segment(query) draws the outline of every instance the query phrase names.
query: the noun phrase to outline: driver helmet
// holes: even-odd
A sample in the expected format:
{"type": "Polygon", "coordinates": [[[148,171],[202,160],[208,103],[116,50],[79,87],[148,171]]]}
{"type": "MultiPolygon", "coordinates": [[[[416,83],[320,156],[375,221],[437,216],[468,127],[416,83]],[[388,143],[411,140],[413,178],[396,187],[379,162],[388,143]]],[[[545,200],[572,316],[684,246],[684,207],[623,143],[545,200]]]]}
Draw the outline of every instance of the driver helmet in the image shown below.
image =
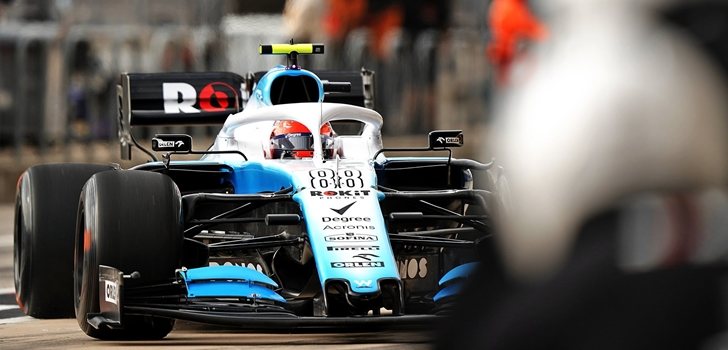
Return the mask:
{"type": "MultiPolygon", "coordinates": [[[[312,158],[314,153],[313,148],[313,136],[307,127],[298,122],[289,120],[276,121],[270,136],[270,155],[271,159],[293,159],[312,158]]],[[[323,154],[325,159],[331,159],[334,155],[334,140],[335,134],[329,123],[322,125],[320,130],[323,154]]]]}

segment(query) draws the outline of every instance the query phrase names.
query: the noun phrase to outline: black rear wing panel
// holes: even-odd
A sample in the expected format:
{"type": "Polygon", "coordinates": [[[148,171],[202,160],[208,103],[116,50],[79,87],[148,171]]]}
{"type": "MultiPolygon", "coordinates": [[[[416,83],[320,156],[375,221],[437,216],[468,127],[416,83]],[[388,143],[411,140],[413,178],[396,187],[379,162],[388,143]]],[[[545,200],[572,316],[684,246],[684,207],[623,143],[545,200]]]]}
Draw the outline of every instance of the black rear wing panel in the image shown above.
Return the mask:
{"type": "Polygon", "coordinates": [[[223,122],[227,116],[242,110],[243,100],[244,78],[237,74],[226,72],[210,72],[206,73],[130,73],[121,75],[121,81],[122,93],[128,94],[129,102],[129,125],[175,125],[218,124],[223,122]]]}

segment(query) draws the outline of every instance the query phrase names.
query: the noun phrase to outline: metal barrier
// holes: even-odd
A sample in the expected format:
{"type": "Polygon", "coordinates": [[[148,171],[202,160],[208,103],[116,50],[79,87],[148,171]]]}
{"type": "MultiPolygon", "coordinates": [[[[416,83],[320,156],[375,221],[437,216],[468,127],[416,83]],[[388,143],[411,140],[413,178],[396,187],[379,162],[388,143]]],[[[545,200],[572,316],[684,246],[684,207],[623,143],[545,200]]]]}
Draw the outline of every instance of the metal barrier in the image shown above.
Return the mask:
{"type": "Polygon", "coordinates": [[[0,145],[5,147],[12,146],[19,154],[20,147],[27,143],[31,143],[43,147],[47,145],[52,129],[48,122],[45,107],[43,102],[47,93],[46,86],[42,77],[46,75],[50,48],[53,38],[54,27],[44,25],[31,25],[23,28],[22,32],[16,36],[8,34],[13,30],[12,26],[4,26],[0,32],[0,47],[2,47],[2,77],[0,84],[0,95],[4,95],[6,102],[0,109],[0,145]]]}
{"type": "MultiPolygon", "coordinates": [[[[0,27],[0,150],[12,147],[17,157],[22,157],[20,149],[26,145],[37,146],[42,154],[45,147],[79,141],[111,140],[116,138],[114,84],[121,71],[210,70],[228,70],[242,73],[265,68],[277,62],[262,61],[254,48],[259,42],[278,41],[283,37],[275,17],[263,18],[249,18],[245,21],[224,23],[219,31],[208,27],[168,26],[164,27],[88,25],[71,27],[64,36],[57,25],[36,26],[33,31],[27,27],[0,27]],[[96,80],[95,90],[82,86],[85,93],[87,133],[81,136],[72,129],[80,116],[69,111],[78,73],[72,65],[78,49],[85,42],[100,49],[92,54],[100,68],[85,78],[96,80]],[[172,64],[163,64],[165,56],[177,61],[172,64]],[[187,54],[192,56],[191,62],[181,62],[187,54]]],[[[480,32],[452,31],[445,35],[435,31],[423,31],[415,37],[403,32],[393,35],[387,43],[392,54],[385,58],[374,58],[369,49],[369,35],[365,29],[351,31],[338,52],[334,51],[314,66],[326,69],[358,69],[364,66],[377,72],[377,109],[385,118],[384,133],[390,135],[420,134],[435,128],[457,128],[484,121],[486,117],[488,76],[484,55],[485,43],[480,32]]],[[[214,128],[173,130],[192,133],[197,137],[214,136],[214,128]]]]}

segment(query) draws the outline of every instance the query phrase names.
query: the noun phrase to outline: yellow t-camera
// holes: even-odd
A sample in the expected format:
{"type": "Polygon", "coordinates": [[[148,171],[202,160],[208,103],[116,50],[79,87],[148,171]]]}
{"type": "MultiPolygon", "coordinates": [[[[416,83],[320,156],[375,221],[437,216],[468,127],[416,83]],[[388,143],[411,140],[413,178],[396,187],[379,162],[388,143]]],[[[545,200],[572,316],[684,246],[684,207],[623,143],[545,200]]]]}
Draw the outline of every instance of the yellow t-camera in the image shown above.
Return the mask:
{"type": "Polygon", "coordinates": [[[324,54],[324,44],[300,43],[298,44],[279,44],[259,45],[259,54],[283,54],[287,55],[296,54],[324,54]]]}

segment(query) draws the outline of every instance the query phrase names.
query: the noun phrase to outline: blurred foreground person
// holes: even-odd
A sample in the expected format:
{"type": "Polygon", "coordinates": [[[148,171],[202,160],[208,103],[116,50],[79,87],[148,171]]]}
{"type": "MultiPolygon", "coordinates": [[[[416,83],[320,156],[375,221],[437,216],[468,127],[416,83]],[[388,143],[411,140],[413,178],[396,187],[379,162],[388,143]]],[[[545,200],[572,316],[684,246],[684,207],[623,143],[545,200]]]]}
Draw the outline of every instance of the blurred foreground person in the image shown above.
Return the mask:
{"type": "Polygon", "coordinates": [[[549,2],[551,31],[548,46],[540,49],[535,69],[527,79],[515,83],[496,111],[498,119],[493,136],[495,154],[508,172],[512,204],[502,221],[496,247],[485,247],[483,267],[461,304],[439,343],[439,348],[482,349],[719,349],[728,347],[728,283],[728,181],[728,1],[606,0],[560,0],[549,2]]]}

